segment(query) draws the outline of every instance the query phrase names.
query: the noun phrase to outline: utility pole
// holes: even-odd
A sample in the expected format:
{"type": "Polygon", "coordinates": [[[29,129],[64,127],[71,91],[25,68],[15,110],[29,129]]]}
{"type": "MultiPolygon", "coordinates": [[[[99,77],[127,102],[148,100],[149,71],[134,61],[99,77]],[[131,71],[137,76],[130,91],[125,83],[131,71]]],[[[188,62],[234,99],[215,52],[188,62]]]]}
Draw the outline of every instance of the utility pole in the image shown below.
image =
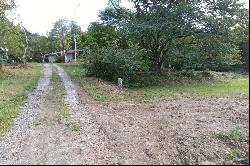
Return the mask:
{"type": "Polygon", "coordinates": [[[61,45],[61,56],[64,56],[65,62],[65,64],[67,60],[64,52],[64,30],[62,26],[61,31],[61,43],[60,41],[61,45]]]}
{"type": "MultiPolygon", "coordinates": [[[[77,48],[76,44],[77,45],[76,41],[77,43],[76,38],[76,34],[75,33],[77,32],[74,32],[74,41],[75,55],[74,53],[75,57],[75,64],[76,62],[76,56],[77,52],[76,54],[77,49],[76,46],[77,48]]],[[[77,0],[76,7],[73,14],[75,19],[76,21],[77,19],[76,18],[77,8],[80,7],[80,4],[77,0]]],[[[71,30],[72,30],[72,29],[71,28],[71,30]]]]}
{"type": "Polygon", "coordinates": [[[76,49],[77,51],[76,46],[76,35],[74,33],[74,37],[75,49],[75,64],[76,62],[76,49]]]}

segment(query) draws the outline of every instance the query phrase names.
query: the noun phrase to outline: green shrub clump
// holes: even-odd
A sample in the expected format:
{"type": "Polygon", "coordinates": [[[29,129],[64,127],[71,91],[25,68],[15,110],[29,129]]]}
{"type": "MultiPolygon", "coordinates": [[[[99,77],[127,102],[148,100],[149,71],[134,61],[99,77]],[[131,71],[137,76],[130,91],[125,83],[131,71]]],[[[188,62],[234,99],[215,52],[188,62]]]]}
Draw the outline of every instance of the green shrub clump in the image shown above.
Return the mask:
{"type": "Polygon", "coordinates": [[[101,49],[92,53],[87,59],[88,59],[87,67],[88,69],[88,75],[91,75],[96,77],[100,77],[108,80],[115,81],[119,78],[122,78],[125,82],[129,82],[138,72],[146,70],[148,65],[146,63],[143,59],[144,50],[140,49],[137,47],[133,47],[122,49],[123,48],[113,47],[108,47],[110,48],[101,49]]]}

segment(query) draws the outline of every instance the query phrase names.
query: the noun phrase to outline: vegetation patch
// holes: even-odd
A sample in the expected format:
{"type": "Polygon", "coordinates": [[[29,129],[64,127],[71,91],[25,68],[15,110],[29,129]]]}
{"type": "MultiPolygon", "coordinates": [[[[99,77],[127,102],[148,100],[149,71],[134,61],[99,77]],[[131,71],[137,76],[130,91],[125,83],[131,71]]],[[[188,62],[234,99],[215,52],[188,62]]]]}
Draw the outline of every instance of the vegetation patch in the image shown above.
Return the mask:
{"type": "Polygon", "coordinates": [[[240,129],[236,128],[232,129],[228,130],[230,131],[220,132],[216,134],[217,136],[217,137],[228,140],[232,141],[236,141],[239,140],[242,135],[242,133],[240,129]]]}
{"type": "Polygon", "coordinates": [[[66,107],[65,109],[60,111],[59,114],[59,116],[65,118],[66,119],[70,117],[70,113],[68,109],[66,107]]]}
{"type": "Polygon", "coordinates": [[[232,150],[226,153],[225,156],[227,160],[233,160],[237,158],[244,157],[246,154],[244,150],[240,149],[235,149],[233,150],[232,150]]]}
{"type": "Polygon", "coordinates": [[[72,123],[68,123],[67,126],[73,131],[80,131],[81,127],[80,129],[80,125],[74,122],[70,122],[72,123]]]}
{"type": "Polygon", "coordinates": [[[66,103],[65,102],[64,95],[65,97],[65,89],[61,82],[61,81],[58,75],[53,71],[52,76],[52,88],[53,88],[51,93],[47,96],[49,108],[54,108],[57,113],[58,118],[60,119],[64,118],[65,119],[69,118],[70,114],[69,109],[66,103]]]}
{"type": "Polygon", "coordinates": [[[248,95],[248,87],[249,85],[248,76],[243,75],[230,72],[218,72],[206,71],[204,76],[203,72],[193,71],[192,74],[187,74],[183,71],[177,72],[165,73],[161,75],[155,75],[148,73],[143,74],[139,75],[135,78],[134,82],[130,84],[122,91],[118,90],[116,84],[111,82],[104,81],[100,79],[91,79],[86,77],[87,70],[81,65],[79,64],[60,64],[71,77],[74,81],[78,83],[83,87],[87,94],[97,101],[105,102],[108,101],[118,102],[121,101],[131,101],[148,103],[158,99],[171,96],[171,97],[181,95],[191,95],[214,96],[242,95],[248,95]]]}
{"type": "Polygon", "coordinates": [[[41,66],[41,64],[35,64],[35,63],[30,65],[33,66],[28,68],[30,69],[20,68],[18,67],[12,68],[12,66],[4,66],[3,69],[0,74],[0,127],[1,125],[0,132],[0,136],[4,134],[11,126],[15,117],[18,116],[19,112],[19,108],[22,104],[23,106],[23,101],[27,98],[27,94],[36,87],[38,81],[40,76],[41,66]]]}

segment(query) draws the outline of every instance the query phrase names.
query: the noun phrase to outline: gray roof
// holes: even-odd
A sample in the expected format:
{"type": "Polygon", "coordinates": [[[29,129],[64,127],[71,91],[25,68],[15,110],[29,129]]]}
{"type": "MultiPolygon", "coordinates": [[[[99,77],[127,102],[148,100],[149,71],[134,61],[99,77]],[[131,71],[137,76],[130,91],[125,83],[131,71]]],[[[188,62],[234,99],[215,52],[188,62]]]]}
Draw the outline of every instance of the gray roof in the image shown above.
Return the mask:
{"type": "MultiPolygon", "coordinates": [[[[69,50],[64,53],[72,54],[75,53],[75,50],[69,50]]],[[[76,52],[79,52],[79,50],[76,50],[76,52]]]]}

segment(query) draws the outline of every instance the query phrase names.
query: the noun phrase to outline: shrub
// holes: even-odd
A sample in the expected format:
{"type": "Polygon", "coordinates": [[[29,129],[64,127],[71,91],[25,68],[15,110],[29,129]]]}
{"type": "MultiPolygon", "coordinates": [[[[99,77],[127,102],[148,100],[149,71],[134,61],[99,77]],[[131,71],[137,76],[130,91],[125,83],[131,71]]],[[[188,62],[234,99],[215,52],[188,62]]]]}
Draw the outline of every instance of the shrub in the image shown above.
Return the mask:
{"type": "Polygon", "coordinates": [[[187,77],[193,78],[195,76],[194,71],[195,70],[182,70],[180,73],[182,76],[187,77]]]}
{"type": "Polygon", "coordinates": [[[119,78],[123,78],[124,81],[127,82],[134,76],[135,76],[137,72],[145,70],[147,67],[146,62],[142,59],[144,52],[144,50],[142,50],[137,47],[123,49],[116,47],[110,47],[108,48],[93,52],[92,53],[88,58],[89,59],[88,70],[89,74],[97,77],[101,77],[106,79],[116,81],[118,77],[119,78]]]}
{"type": "Polygon", "coordinates": [[[57,56],[56,59],[56,63],[63,63],[65,61],[64,56],[57,56]]]}

